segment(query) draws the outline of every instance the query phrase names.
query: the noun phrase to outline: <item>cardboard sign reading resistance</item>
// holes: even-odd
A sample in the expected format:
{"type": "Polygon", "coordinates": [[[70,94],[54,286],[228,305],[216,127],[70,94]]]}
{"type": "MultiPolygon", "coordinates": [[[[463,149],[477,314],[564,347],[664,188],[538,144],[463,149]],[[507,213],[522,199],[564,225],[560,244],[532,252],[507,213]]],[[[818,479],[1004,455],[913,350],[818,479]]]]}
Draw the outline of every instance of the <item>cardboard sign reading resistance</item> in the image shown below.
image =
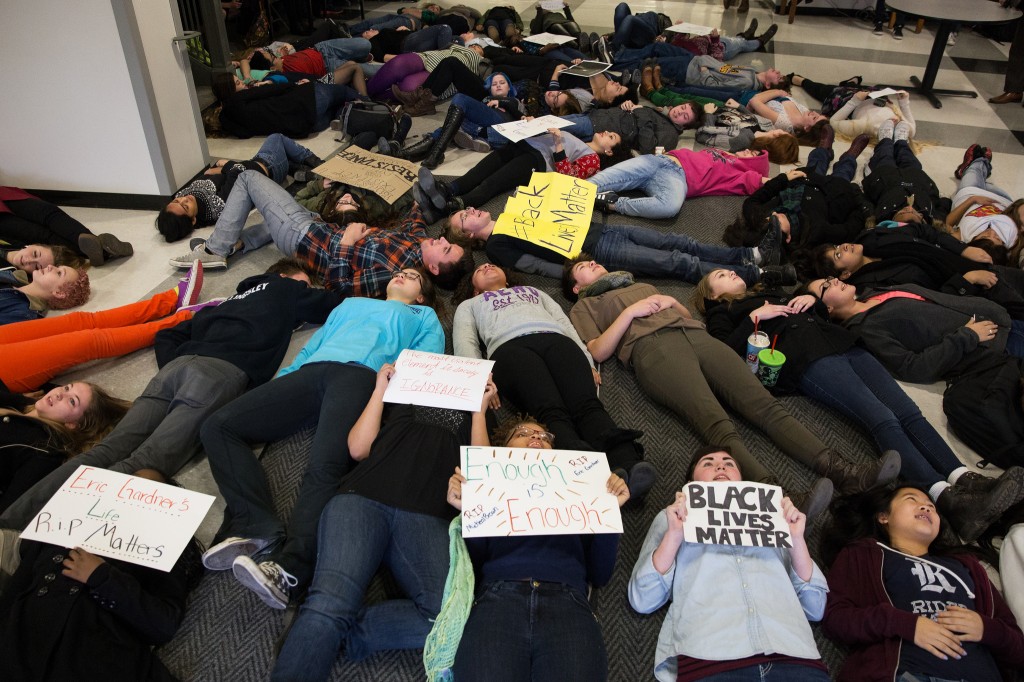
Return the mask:
{"type": "Polygon", "coordinates": [[[391,204],[395,202],[412,187],[417,178],[417,164],[363,150],[353,146],[340,152],[315,169],[314,172],[326,178],[372,191],[391,204]]]}

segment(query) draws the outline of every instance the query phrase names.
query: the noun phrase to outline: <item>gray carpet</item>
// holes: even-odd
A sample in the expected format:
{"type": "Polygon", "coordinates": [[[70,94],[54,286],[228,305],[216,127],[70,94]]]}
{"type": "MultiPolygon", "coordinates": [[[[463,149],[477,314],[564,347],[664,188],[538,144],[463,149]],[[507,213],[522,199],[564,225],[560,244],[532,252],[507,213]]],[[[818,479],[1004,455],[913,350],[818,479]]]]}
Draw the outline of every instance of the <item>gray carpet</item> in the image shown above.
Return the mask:
{"type": "MultiPolygon", "coordinates": [[[[632,611],[627,602],[626,585],[651,519],[669,502],[682,483],[689,454],[702,443],[692,429],[642,394],[629,371],[614,360],[604,363],[601,396],[613,417],[623,426],[643,429],[647,458],[656,465],[662,476],[642,507],[624,512],[625,529],[613,578],[608,586],[594,591],[592,602],[602,626],[609,655],[610,679],[617,682],[652,679],[655,645],[666,609],[645,617],[632,611]]],[[[159,651],[171,671],[184,680],[267,680],[274,658],[275,647],[285,628],[286,613],[269,610],[254,595],[240,586],[229,573],[207,574],[191,596],[186,620],[175,639],[159,651]]],[[[782,401],[801,421],[837,451],[860,462],[874,456],[873,445],[850,422],[802,397],[786,397],[782,401]]],[[[738,213],[741,199],[732,197],[709,197],[687,202],[676,221],[646,221],[657,229],[688,234],[702,241],[720,243],[721,228],[738,213]]],[[[309,432],[267,447],[263,460],[280,512],[286,516],[294,500],[309,444],[309,432]]],[[[330,679],[350,681],[409,681],[423,679],[419,651],[380,654],[356,665],[339,656],[330,679]]],[[[738,427],[746,442],[788,489],[806,489],[814,480],[810,472],[787,458],[757,430],[736,416],[738,427]]],[[[693,286],[670,280],[652,281],[664,292],[688,304],[693,286]]],[[[816,632],[820,652],[832,671],[837,672],[843,653],[816,632]]],[[[555,281],[528,275],[526,283],[542,288],[569,310],[555,281]]],[[[389,592],[387,580],[377,580],[367,599],[375,602],[389,592]]],[[[611,216],[609,223],[641,223],[645,221],[611,216]]],[[[496,200],[484,207],[496,213],[504,202],[496,200]]],[[[817,529],[810,534],[812,548],[817,546],[817,529]]],[[[232,273],[241,272],[233,262],[232,273]]]]}

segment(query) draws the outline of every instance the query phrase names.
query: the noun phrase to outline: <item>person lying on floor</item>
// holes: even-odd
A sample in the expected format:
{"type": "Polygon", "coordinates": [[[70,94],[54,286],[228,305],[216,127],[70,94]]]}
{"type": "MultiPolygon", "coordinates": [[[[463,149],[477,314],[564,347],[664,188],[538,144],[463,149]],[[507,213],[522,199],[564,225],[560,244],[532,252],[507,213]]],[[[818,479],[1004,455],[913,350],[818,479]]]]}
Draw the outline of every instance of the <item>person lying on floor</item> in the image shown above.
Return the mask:
{"type": "Polygon", "coordinates": [[[213,81],[213,92],[222,106],[219,119],[222,132],[241,138],[280,133],[290,138],[303,138],[327,128],[347,102],[364,99],[359,92],[345,85],[330,85],[318,82],[278,83],[266,83],[254,88],[237,87],[233,74],[215,74],[213,81]]]}
{"type": "Polygon", "coordinates": [[[688,123],[686,105],[670,108],[666,115],[654,108],[639,105],[631,101],[626,101],[615,107],[596,107],[583,114],[562,116],[572,122],[572,126],[562,129],[564,133],[571,134],[584,141],[591,141],[597,131],[614,132],[622,138],[626,146],[643,154],[653,154],[658,146],[668,149],[675,149],[678,145],[679,135],[688,123]]]}
{"type": "Polygon", "coordinates": [[[957,239],[969,244],[976,242],[980,245],[995,245],[986,249],[991,254],[1001,247],[1009,252],[1005,261],[1001,258],[995,261],[1001,263],[1007,262],[1016,268],[1020,267],[1020,253],[1024,252],[1024,240],[1020,239],[1024,231],[1024,199],[1014,200],[1009,193],[989,181],[992,171],[991,150],[978,144],[972,144],[965,152],[963,161],[953,174],[958,178],[958,188],[952,199],[952,209],[945,221],[945,225],[957,239]]]}
{"type": "Polygon", "coordinates": [[[83,305],[88,299],[91,293],[89,275],[83,270],[63,265],[59,266],[48,265],[30,272],[30,281],[26,284],[16,275],[16,271],[0,270],[0,325],[43,318],[48,310],[64,310],[83,305]]]}
{"type": "Polygon", "coordinates": [[[64,265],[74,268],[80,268],[85,265],[80,256],[67,247],[42,244],[29,244],[22,247],[0,248],[0,271],[9,272],[20,284],[27,284],[31,279],[31,273],[51,265],[56,266],[64,265]]]}
{"type": "Polygon", "coordinates": [[[696,128],[696,140],[701,144],[734,152],[744,149],[767,149],[772,162],[781,165],[797,163],[799,159],[799,142],[795,136],[780,129],[773,129],[770,121],[754,114],[730,97],[721,107],[704,105],[704,118],[696,128]]]}

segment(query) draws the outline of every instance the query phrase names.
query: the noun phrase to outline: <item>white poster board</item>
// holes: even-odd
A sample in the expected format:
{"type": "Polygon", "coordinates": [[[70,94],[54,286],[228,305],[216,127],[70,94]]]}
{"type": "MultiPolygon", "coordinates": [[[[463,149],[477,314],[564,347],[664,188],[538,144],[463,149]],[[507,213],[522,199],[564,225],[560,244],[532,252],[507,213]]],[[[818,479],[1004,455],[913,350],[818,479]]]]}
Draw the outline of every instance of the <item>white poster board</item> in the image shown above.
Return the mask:
{"type": "Polygon", "coordinates": [[[790,530],[782,513],[782,488],[775,486],[744,481],[734,482],[690,482],[684,486],[687,514],[684,526],[684,541],[691,543],[790,548],[790,530]]]}
{"type": "Polygon", "coordinates": [[[129,475],[82,465],[70,477],[31,521],[20,538],[73,548],[80,547],[94,554],[169,572],[209,510],[215,498],[209,495],[129,475]]]}
{"type": "Polygon", "coordinates": [[[689,23],[690,22],[684,22],[671,26],[665,30],[681,33],[700,36],[705,35],[709,35],[714,29],[711,27],[689,23]]]}
{"type": "Polygon", "coordinates": [[[472,411],[479,411],[488,378],[494,361],[433,353],[404,349],[395,362],[396,373],[391,377],[384,395],[384,402],[407,404],[472,411]]]}
{"type": "Polygon", "coordinates": [[[869,97],[876,99],[880,97],[886,97],[890,95],[894,95],[898,94],[898,91],[890,87],[886,87],[879,90],[873,91],[869,93],[869,97]]]}
{"type": "Polygon", "coordinates": [[[554,34],[547,32],[535,34],[523,39],[527,42],[535,43],[543,46],[552,43],[560,45],[571,42],[576,39],[571,36],[554,34]]]}
{"type": "Polygon", "coordinates": [[[495,124],[490,127],[513,142],[517,142],[541,134],[546,133],[549,128],[563,128],[573,126],[572,122],[553,115],[547,115],[528,120],[520,120],[507,123],[495,124]]]}
{"type": "Polygon", "coordinates": [[[610,472],[605,453],[521,448],[464,446],[461,450],[461,470],[467,480],[462,487],[462,521],[463,537],[513,536],[603,533],[622,533],[622,521],[617,499],[606,490],[610,472]]]}

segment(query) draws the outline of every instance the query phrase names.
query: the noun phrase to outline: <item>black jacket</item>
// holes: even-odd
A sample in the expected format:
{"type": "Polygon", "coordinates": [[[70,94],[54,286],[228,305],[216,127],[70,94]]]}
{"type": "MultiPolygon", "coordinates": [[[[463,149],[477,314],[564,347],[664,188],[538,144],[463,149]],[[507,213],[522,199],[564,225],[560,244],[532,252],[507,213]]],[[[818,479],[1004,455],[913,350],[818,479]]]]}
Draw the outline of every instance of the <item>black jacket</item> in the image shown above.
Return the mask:
{"type": "MultiPolygon", "coordinates": [[[[32,486],[63,463],[67,454],[59,449],[47,428],[39,420],[20,415],[1,415],[0,420],[0,512],[2,512],[32,486]]],[[[0,407],[21,411],[33,401],[20,394],[8,392],[5,388],[0,388],[0,407]]]]}
{"type": "Polygon", "coordinates": [[[223,104],[220,121],[223,132],[241,138],[269,135],[276,132],[291,138],[304,138],[316,131],[317,113],[314,83],[298,85],[287,83],[272,83],[238,92],[223,104]]]}
{"type": "Polygon", "coordinates": [[[628,112],[618,107],[592,109],[589,114],[595,132],[609,131],[620,134],[624,144],[642,154],[652,154],[659,145],[668,150],[678,147],[679,131],[666,116],[649,107],[639,107],[628,112]]]}
{"type": "Polygon", "coordinates": [[[274,274],[246,278],[238,285],[236,294],[218,306],[202,309],[190,320],[158,333],[155,339],[156,358],[160,367],[182,355],[197,355],[222,359],[242,369],[250,377],[250,387],[268,381],[277,370],[287,350],[293,330],[304,322],[322,324],[341,299],[334,293],[307,287],[300,282],[274,274]]]}
{"type": "Polygon", "coordinates": [[[901,208],[906,205],[909,197],[914,195],[914,207],[922,213],[935,219],[944,220],[949,210],[940,200],[941,196],[937,187],[930,177],[922,170],[917,168],[898,168],[894,166],[883,166],[878,168],[865,178],[862,183],[865,195],[875,208],[874,214],[877,221],[888,220],[901,208]]]}
{"type": "MultiPolygon", "coordinates": [[[[820,358],[845,352],[856,344],[856,335],[828,321],[827,309],[819,300],[813,308],[799,314],[759,321],[758,329],[767,333],[770,339],[778,335],[776,348],[786,354],[786,361],[773,392],[795,392],[806,367],[820,358]]],[[[705,300],[707,332],[727,344],[742,356],[746,355],[747,339],[755,330],[749,314],[766,303],[786,305],[793,297],[783,292],[765,292],[731,303],[705,300]]]]}

